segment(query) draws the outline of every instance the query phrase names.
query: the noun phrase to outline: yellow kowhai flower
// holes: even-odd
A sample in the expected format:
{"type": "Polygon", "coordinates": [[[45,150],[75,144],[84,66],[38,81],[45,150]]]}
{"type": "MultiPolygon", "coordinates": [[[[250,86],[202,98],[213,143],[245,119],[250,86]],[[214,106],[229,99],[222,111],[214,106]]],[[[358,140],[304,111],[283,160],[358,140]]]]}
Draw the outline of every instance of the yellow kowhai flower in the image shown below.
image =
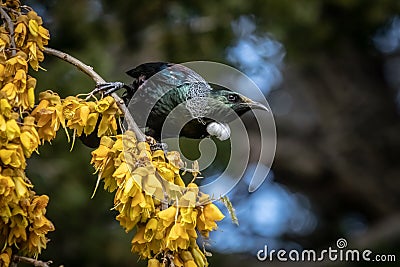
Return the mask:
{"type": "Polygon", "coordinates": [[[22,134],[21,132],[20,139],[24,153],[26,157],[30,157],[34,150],[35,151],[36,151],[40,143],[40,138],[38,132],[36,131],[35,124],[34,125],[35,118],[31,116],[28,116],[24,118],[24,124],[21,128],[22,134]]]}
{"type": "Polygon", "coordinates": [[[114,98],[110,97],[112,96],[108,96],[96,102],[95,110],[99,113],[101,113],[101,114],[107,111],[115,102],[114,98]]]}
{"type": "Polygon", "coordinates": [[[50,198],[46,195],[43,195],[39,196],[34,196],[28,209],[28,216],[29,220],[31,223],[30,231],[34,232],[38,235],[44,235],[48,233],[49,231],[53,231],[54,227],[52,223],[45,217],[46,209],[49,199],[50,198]]]}
{"type": "Polygon", "coordinates": [[[90,112],[90,108],[86,105],[81,105],[79,109],[77,110],[76,115],[73,120],[68,121],[68,122],[67,126],[72,129],[75,129],[78,136],[82,134],[85,125],[86,125],[90,112]]]}
{"type": "Polygon", "coordinates": [[[177,208],[174,206],[173,206],[168,207],[168,208],[157,213],[157,216],[161,219],[162,227],[165,228],[169,227],[175,220],[175,217],[177,212],[177,208]]]}
{"type": "Polygon", "coordinates": [[[10,43],[10,39],[9,35],[6,31],[4,27],[0,27],[0,52],[3,53],[4,53],[5,49],[9,44],[10,43]]]}
{"type": "Polygon", "coordinates": [[[149,259],[148,264],[147,266],[150,267],[161,267],[161,263],[156,259],[149,259]]]}
{"type": "Polygon", "coordinates": [[[16,198],[14,199],[19,199],[28,197],[30,190],[33,186],[33,185],[28,182],[23,171],[19,169],[12,171],[11,169],[7,169],[4,173],[6,173],[10,175],[13,179],[15,186],[15,190],[16,198]]]}
{"type": "Polygon", "coordinates": [[[195,262],[194,260],[190,260],[186,262],[185,261],[183,267],[198,267],[198,266],[195,262]]]}
{"type": "Polygon", "coordinates": [[[22,49],[27,55],[28,60],[31,66],[35,70],[40,69],[39,62],[43,61],[44,57],[43,52],[44,46],[48,44],[50,37],[48,30],[42,26],[42,21],[41,17],[37,15],[35,11],[30,11],[25,15],[21,15],[17,17],[17,21],[15,29],[15,37],[16,45],[22,49]]]}
{"type": "Polygon", "coordinates": [[[21,69],[17,69],[12,80],[7,79],[8,82],[2,87],[1,91],[4,97],[9,101],[11,105],[21,107],[25,110],[34,106],[34,88],[36,85],[36,80],[26,74],[25,70],[21,69]]]}
{"type": "Polygon", "coordinates": [[[191,183],[182,191],[184,192],[183,196],[179,199],[179,203],[178,201],[180,207],[190,207],[192,208],[196,206],[199,190],[196,184],[192,183],[191,183]]]}
{"type": "Polygon", "coordinates": [[[100,171],[104,170],[105,165],[108,161],[112,160],[112,155],[108,155],[113,152],[111,150],[115,142],[113,139],[107,136],[103,136],[100,140],[100,144],[98,148],[95,150],[91,152],[92,156],[91,164],[93,164],[96,170],[96,171],[100,171]]]}
{"type": "Polygon", "coordinates": [[[104,135],[115,135],[117,132],[117,124],[116,119],[114,114],[106,114],[108,115],[103,115],[99,125],[98,132],[98,137],[100,137],[104,135]]]}
{"type": "MultiPolygon", "coordinates": [[[[9,202],[12,196],[13,191],[14,193],[15,184],[13,180],[10,176],[6,176],[1,173],[0,176],[0,195],[2,196],[0,199],[0,207],[5,205],[6,203],[4,202],[9,202]]],[[[3,214],[0,213],[0,216],[3,217],[3,214]]]]}
{"type": "Polygon", "coordinates": [[[117,131],[117,127],[116,116],[120,116],[122,114],[115,102],[114,98],[110,97],[112,96],[108,96],[96,102],[95,110],[102,115],[102,119],[101,119],[98,130],[98,136],[100,137],[104,135],[115,135],[117,131]]]}
{"type": "MultiPolygon", "coordinates": [[[[208,264],[204,254],[196,243],[198,229],[205,236],[217,227],[216,222],[224,217],[217,207],[210,203],[210,197],[200,192],[196,184],[192,183],[186,186],[180,176],[180,171],[184,166],[178,152],[165,153],[160,150],[152,152],[148,143],[144,142],[138,143],[133,133],[128,131],[123,135],[119,135],[114,138],[103,136],[99,148],[92,153],[92,163],[96,169],[102,171],[108,169],[107,174],[102,176],[112,182],[116,190],[114,198],[114,207],[119,213],[116,218],[127,233],[135,227],[136,232],[132,242],[132,252],[138,253],[141,258],[149,258],[149,264],[156,266],[160,263],[157,258],[167,253],[171,256],[170,260],[176,266],[207,266],[208,264]],[[173,202],[175,206],[163,207],[173,202]],[[164,193],[168,196],[166,200],[164,193]]],[[[104,100],[94,108],[99,114],[108,110],[111,104],[104,100]]],[[[193,173],[197,176],[198,170],[194,164],[193,173]]]]}
{"type": "MultiPolygon", "coordinates": [[[[157,175],[167,182],[164,187],[165,192],[161,192],[158,189],[157,199],[162,199],[162,193],[166,193],[167,197],[171,200],[174,200],[181,197],[185,188],[185,184],[182,179],[179,172],[181,170],[176,166],[178,165],[180,166],[181,161],[179,156],[177,156],[177,152],[167,153],[167,158],[165,156],[164,151],[158,150],[153,152],[152,158],[153,158],[152,162],[153,166],[155,166],[157,171],[157,175]],[[166,160],[171,157],[172,162],[166,161],[166,160]]],[[[153,194],[156,194],[157,187],[153,185],[153,194]]]]}
{"type": "Polygon", "coordinates": [[[174,172],[179,172],[180,169],[184,167],[184,164],[180,157],[180,153],[176,151],[169,151],[168,153],[167,151],[166,157],[168,161],[174,168],[174,172]]]}
{"type": "Polygon", "coordinates": [[[25,71],[21,69],[18,69],[15,74],[14,76],[13,83],[16,89],[17,93],[21,93],[24,92],[26,88],[27,76],[25,71]]]}
{"type": "Polygon", "coordinates": [[[28,75],[27,83],[26,87],[27,87],[27,93],[21,96],[23,104],[23,106],[25,109],[29,108],[33,108],[35,103],[35,99],[34,90],[36,86],[36,79],[28,75]]]}
{"type": "Polygon", "coordinates": [[[156,177],[153,167],[153,172],[146,176],[143,180],[143,189],[146,193],[147,194],[153,196],[154,199],[163,200],[166,192],[163,191],[163,186],[160,180],[156,177]]]}
{"type": "Polygon", "coordinates": [[[184,267],[184,263],[179,254],[180,253],[174,253],[173,256],[172,263],[177,267],[184,267]]]}
{"type": "Polygon", "coordinates": [[[186,249],[188,248],[190,243],[189,240],[189,235],[187,232],[185,227],[179,222],[176,222],[172,227],[167,237],[166,246],[168,248],[173,251],[177,251],[179,247],[181,249],[186,249]]]}
{"type": "Polygon", "coordinates": [[[164,153],[162,150],[158,150],[153,153],[153,164],[157,169],[158,174],[165,180],[171,183],[174,183],[175,174],[174,170],[174,166],[166,162],[165,163],[165,158],[164,153]]]}
{"type": "Polygon", "coordinates": [[[34,37],[38,37],[40,39],[35,38],[36,40],[40,40],[46,45],[48,40],[50,39],[49,33],[47,29],[45,29],[42,25],[42,20],[40,16],[38,16],[36,12],[32,11],[31,11],[29,12],[28,12],[27,16],[29,20],[28,22],[28,26],[30,34],[34,37]]]}
{"type": "MultiPolygon", "coordinates": [[[[8,120],[7,120],[5,124],[5,136],[7,139],[7,141],[11,141],[15,138],[19,137],[21,132],[20,129],[20,128],[17,123],[16,120],[12,119],[8,120]]],[[[2,126],[1,128],[3,128],[2,126]]]]}
{"type": "Polygon", "coordinates": [[[27,240],[27,236],[26,229],[28,227],[29,223],[27,219],[27,214],[20,206],[16,205],[12,207],[11,215],[9,225],[9,229],[10,229],[8,234],[7,241],[8,245],[18,245],[19,242],[27,240]]]}
{"type": "Polygon", "coordinates": [[[98,113],[90,113],[87,118],[86,125],[84,127],[84,132],[87,136],[88,135],[90,134],[95,130],[99,115],[98,113]]]}
{"type": "Polygon", "coordinates": [[[29,52],[28,53],[28,57],[30,65],[33,69],[37,71],[37,70],[42,67],[39,66],[39,62],[42,62],[44,59],[44,55],[42,51],[45,48],[39,49],[38,48],[38,42],[28,41],[26,45],[26,47],[25,51],[29,52]]]}
{"type": "Polygon", "coordinates": [[[0,266],[9,266],[11,261],[12,251],[12,249],[8,247],[4,249],[0,255],[0,266]]]}
{"type": "Polygon", "coordinates": [[[127,232],[131,231],[141,219],[141,214],[142,210],[140,206],[138,205],[134,206],[130,205],[130,200],[124,205],[121,205],[117,206],[117,210],[121,213],[116,216],[116,218],[120,223],[120,224],[125,230],[127,232]],[[120,207],[122,206],[122,210],[120,207]]]}
{"type": "Polygon", "coordinates": [[[143,227],[139,227],[131,243],[132,243],[132,247],[131,251],[134,253],[138,253],[141,257],[146,258],[150,258],[152,255],[148,243],[144,237],[145,229],[145,227],[141,226],[143,227]]]}
{"type": "Polygon", "coordinates": [[[119,188],[116,193],[114,203],[118,211],[120,211],[119,218],[125,218],[127,224],[130,225],[129,227],[125,227],[121,222],[121,224],[127,232],[131,229],[131,225],[136,223],[147,218],[148,212],[144,212],[147,210],[150,211],[153,205],[149,201],[149,200],[142,192],[137,189],[135,195],[131,196],[125,195],[122,193],[124,189],[119,188]],[[133,222],[134,223],[130,223],[129,220],[133,222]]]}
{"type": "MultiPolygon", "coordinates": [[[[24,22],[18,22],[14,30],[15,36],[15,42],[18,47],[22,47],[24,44],[25,40],[27,36],[27,28],[24,22]]],[[[18,19],[19,21],[22,16],[23,18],[23,15],[18,17],[18,19]]]]}
{"type": "Polygon", "coordinates": [[[196,223],[198,211],[192,207],[181,207],[180,210],[181,218],[181,222],[184,224],[186,224],[194,226],[196,225],[196,223]]]}
{"type": "Polygon", "coordinates": [[[80,108],[82,100],[77,97],[73,96],[68,96],[67,98],[62,101],[63,110],[63,114],[66,120],[71,120],[74,118],[77,111],[80,108]]]}
{"type": "MultiPolygon", "coordinates": [[[[4,193],[3,197],[8,196],[12,198],[12,203],[17,203],[20,199],[28,196],[29,190],[32,186],[24,180],[24,174],[22,170],[9,168],[3,168],[0,176],[2,181],[2,185],[4,193]]],[[[1,201],[5,199],[0,198],[1,201]]]]}
{"type": "Polygon", "coordinates": [[[150,242],[153,238],[154,237],[156,232],[157,232],[158,223],[157,219],[153,218],[151,218],[147,223],[144,232],[144,239],[148,242],[150,242]]]}
{"type": "Polygon", "coordinates": [[[204,236],[208,237],[208,233],[211,231],[216,229],[217,227],[216,221],[220,221],[221,220],[225,217],[219,209],[213,203],[209,203],[202,207],[197,219],[197,227],[201,232],[204,236]]]}
{"type": "MultiPolygon", "coordinates": [[[[0,60],[1,64],[0,62],[0,87],[3,87],[3,82],[7,77],[5,75],[5,62],[1,62],[1,61],[1,57],[0,60]]],[[[0,54],[1,56],[1,52],[0,54]]]]}
{"type": "MultiPolygon", "coordinates": [[[[116,171],[116,173],[112,176],[119,178],[117,177],[121,176],[125,177],[119,180],[124,180],[124,182],[123,186],[119,186],[115,195],[115,197],[114,204],[117,205],[121,203],[127,203],[129,199],[130,200],[132,201],[132,206],[137,206],[140,202],[145,201],[144,196],[142,193],[140,185],[136,182],[138,180],[136,179],[141,179],[141,177],[133,178],[128,169],[126,173],[121,173],[124,169],[126,165],[125,163],[124,163],[120,165],[120,166],[116,171]]],[[[117,183],[118,185],[118,180],[117,183]]]]}
{"type": "Polygon", "coordinates": [[[193,261],[194,261],[193,255],[192,255],[190,251],[184,250],[182,250],[179,255],[181,260],[184,262],[193,261]]]}
{"type": "Polygon", "coordinates": [[[33,19],[30,19],[28,23],[29,30],[30,34],[34,36],[35,37],[37,37],[39,34],[39,26],[37,21],[33,19]]]}
{"type": "MultiPolygon", "coordinates": [[[[141,258],[150,258],[154,256],[156,254],[164,249],[165,249],[164,243],[162,240],[158,240],[154,239],[149,240],[147,236],[146,231],[148,231],[147,225],[143,226],[139,226],[135,235],[131,243],[132,243],[132,247],[131,251],[135,253],[135,252],[139,254],[141,258]]],[[[149,220],[152,222],[157,222],[155,221],[149,220]]]]}
{"type": "Polygon", "coordinates": [[[40,253],[41,253],[42,249],[45,249],[47,244],[48,240],[45,235],[40,235],[34,232],[30,232],[29,235],[27,242],[24,242],[24,245],[21,249],[22,251],[31,256],[35,258],[37,258],[40,253]]]}
{"type": "MultiPolygon", "coordinates": [[[[67,121],[67,127],[74,130],[79,137],[81,135],[84,129],[87,124],[91,110],[91,105],[93,111],[95,103],[90,102],[86,102],[76,97],[70,96],[63,101],[63,114],[67,121]]],[[[97,120],[97,118],[93,126],[93,121],[91,126],[94,130],[97,120]]]]}
{"type": "MultiPolygon", "coordinates": [[[[152,159],[152,155],[150,150],[148,150],[148,147],[144,144],[148,144],[146,143],[142,142],[138,144],[139,155],[137,156],[137,160],[144,163],[150,163],[152,159]]],[[[124,145],[125,147],[125,142],[124,145]]]]}
{"type": "MultiPolygon", "coordinates": [[[[5,203],[1,206],[0,207],[0,213],[2,220],[2,224],[0,224],[0,226],[3,224],[3,228],[5,228],[5,224],[8,224],[12,215],[11,212],[10,206],[9,206],[12,202],[13,201],[9,201],[5,202],[4,200],[1,201],[5,203]]],[[[0,240],[4,244],[6,239],[8,238],[8,227],[5,229],[1,229],[2,227],[0,227],[0,240]],[[2,230],[4,231],[1,231],[2,230]]]]}
{"type": "Polygon", "coordinates": [[[98,173],[98,180],[96,186],[97,187],[100,179],[104,179],[104,188],[112,193],[117,187],[117,183],[113,176],[112,176],[115,170],[114,161],[115,157],[117,157],[119,152],[113,149],[114,147],[115,141],[109,137],[103,136],[100,141],[99,147],[91,153],[92,157],[91,163],[95,168],[98,173]]]}
{"type": "Polygon", "coordinates": [[[45,214],[47,205],[49,200],[49,197],[46,195],[42,195],[40,196],[34,196],[29,206],[28,210],[29,212],[29,216],[33,219],[42,217],[45,214]]]}
{"type": "Polygon", "coordinates": [[[120,148],[122,151],[122,147],[126,152],[137,153],[137,149],[150,151],[150,147],[147,143],[143,142],[138,143],[136,137],[135,133],[132,131],[128,130],[122,135],[117,136],[118,140],[117,142],[123,142],[120,144],[120,148]]]}
{"type": "Polygon", "coordinates": [[[145,197],[145,201],[138,204],[142,208],[141,215],[141,222],[146,222],[147,220],[147,219],[151,218],[155,210],[154,200],[153,200],[152,196],[146,194],[145,197]]]}
{"type": "Polygon", "coordinates": [[[12,113],[12,107],[9,103],[8,100],[3,98],[4,99],[0,99],[0,111],[1,115],[7,118],[10,118],[12,113]]]}
{"type": "Polygon", "coordinates": [[[36,257],[46,245],[48,240],[45,236],[48,232],[54,230],[53,224],[44,216],[49,198],[45,195],[41,196],[34,196],[31,191],[28,197],[19,201],[19,205],[13,205],[11,221],[9,228],[11,229],[8,238],[9,245],[14,244],[19,247],[21,252],[27,255],[36,257]]]}
{"type": "Polygon", "coordinates": [[[27,58],[27,54],[22,51],[18,51],[16,55],[8,59],[5,63],[5,71],[4,73],[6,77],[7,77],[11,76],[15,74],[17,70],[21,69],[25,71],[26,73],[28,70],[27,58]]]}
{"type": "Polygon", "coordinates": [[[43,24],[42,19],[35,11],[29,11],[26,15],[22,15],[18,16],[17,21],[17,25],[15,31],[16,32],[25,32],[25,34],[28,27],[30,36],[30,38],[38,41],[42,39],[45,40],[41,42],[45,42],[50,39],[48,30],[43,27],[42,24],[43,24]],[[22,28],[21,29],[17,31],[18,27],[22,28]],[[25,26],[25,27],[20,26],[21,24],[25,26]]]}
{"type": "MultiPolygon", "coordinates": [[[[208,265],[207,259],[206,258],[204,254],[197,245],[193,247],[192,246],[191,253],[194,259],[196,266],[207,267],[208,265]]],[[[189,264],[188,266],[190,266],[189,264]]]]}
{"type": "Polygon", "coordinates": [[[50,91],[46,91],[39,94],[40,101],[36,108],[32,111],[31,115],[35,117],[35,119],[38,129],[38,133],[41,140],[46,141],[50,141],[55,138],[56,134],[61,124],[65,128],[65,120],[63,115],[61,102],[60,98],[57,94],[50,91]]]}
{"type": "Polygon", "coordinates": [[[22,148],[19,144],[9,143],[6,146],[1,149],[0,150],[0,158],[4,165],[8,165],[12,167],[24,169],[26,168],[26,163],[22,148]]]}
{"type": "Polygon", "coordinates": [[[16,86],[12,82],[8,82],[10,83],[5,84],[1,90],[0,91],[1,92],[6,96],[6,98],[14,104],[15,99],[17,95],[17,90],[18,90],[16,86]]]}
{"type": "Polygon", "coordinates": [[[10,141],[11,141],[20,136],[20,129],[17,123],[14,119],[12,119],[5,121],[4,118],[0,118],[1,125],[0,127],[1,131],[0,136],[6,139],[5,143],[7,143],[10,141]]]}

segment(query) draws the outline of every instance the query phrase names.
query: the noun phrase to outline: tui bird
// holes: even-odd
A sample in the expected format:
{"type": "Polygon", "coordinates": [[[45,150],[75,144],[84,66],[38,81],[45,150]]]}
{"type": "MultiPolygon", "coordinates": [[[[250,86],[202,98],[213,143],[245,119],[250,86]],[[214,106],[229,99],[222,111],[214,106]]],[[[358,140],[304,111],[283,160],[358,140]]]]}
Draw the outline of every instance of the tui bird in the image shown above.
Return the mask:
{"type": "MultiPolygon", "coordinates": [[[[131,84],[126,84],[119,82],[112,82],[97,85],[93,93],[102,92],[106,95],[121,89],[125,89],[122,98],[139,127],[145,128],[145,133],[159,142],[164,138],[175,137],[179,136],[196,139],[204,138],[211,135],[223,140],[230,138],[230,129],[227,123],[242,115],[251,109],[259,109],[268,110],[265,106],[222,86],[208,83],[197,73],[183,65],[163,62],[153,62],[142,64],[126,72],[128,75],[134,78],[131,84]]],[[[97,136],[93,134],[88,136],[81,136],[83,143],[90,147],[97,147],[99,143],[97,136]]]]}

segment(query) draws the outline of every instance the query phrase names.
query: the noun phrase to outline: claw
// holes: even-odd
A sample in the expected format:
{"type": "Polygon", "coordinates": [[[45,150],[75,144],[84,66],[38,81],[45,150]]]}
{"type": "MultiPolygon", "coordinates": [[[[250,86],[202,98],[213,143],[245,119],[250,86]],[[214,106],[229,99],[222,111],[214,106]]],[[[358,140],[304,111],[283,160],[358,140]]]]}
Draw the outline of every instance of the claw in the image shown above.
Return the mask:
{"type": "Polygon", "coordinates": [[[158,143],[152,144],[150,146],[151,151],[162,150],[165,152],[167,151],[168,147],[169,146],[165,143],[160,143],[156,142],[158,143]]]}
{"type": "Polygon", "coordinates": [[[101,83],[97,84],[95,88],[91,93],[92,95],[100,92],[107,96],[125,87],[125,84],[121,82],[107,82],[105,83],[101,83]]]}

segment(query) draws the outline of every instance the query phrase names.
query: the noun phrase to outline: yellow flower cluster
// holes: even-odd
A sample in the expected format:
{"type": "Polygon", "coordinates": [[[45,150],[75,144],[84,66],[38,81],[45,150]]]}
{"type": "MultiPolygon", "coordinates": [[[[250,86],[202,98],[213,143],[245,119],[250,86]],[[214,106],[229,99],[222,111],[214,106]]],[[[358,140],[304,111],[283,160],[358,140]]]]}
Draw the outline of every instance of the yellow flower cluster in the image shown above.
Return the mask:
{"type": "MultiPolygon", "coordinates": [[[[54,139],[60,126],[72,129],[78,136],[82,134],[89,134],[93,132],[99,119],[98,135],[115,135],[117,130],[117,119],[121,114],[112,97],[107,97],[95,102],[87,102],[77,97],[68,97],[62,100],[56,93],[49,91],[39,93],[39,104],[33,109],[21,109],[22,113],[16,112],[14,107],[4,95],[0,95],[0,244],[5,244],[0,247],[0,266],[8,266],[12,256],[11,252],[16,249],[19,253],[37,257],[41,250],[46,247],[47,240],[45,236],[48,232],[54,230],[54,226],[45,216],[48,199],[46,195],[36,196],[29,179],[25,175],[26,161],[42,142],[54,139]]],[[[15,97],[13,102],[20,108],[15,97]]]]}
{"type": "Polygon", "coordinates": [[[30,11],[25,15],[18,15],[14,32],[15,34],[15,42],[18,47],[24,52],[28,55],[29,62],[31,66],[34,70],[39,70],[39,62],[43,61],[44,57],[43,51],[45,45],[47,45],[50,38],[48,30],[42,26],[42,21],[41,17],[37,15],[35,11],[30,11]]]}
{"type": "Polygon", "coordinates": [[[149,145],[145,142],[137,142],[133,132],[127,131],[123,135],[119,135],[114,138],[103,136],[99,147],[92,152],[92,163],[98,172],[99,180],[103,180],[105,189],[115,193],[114,202],[115,209],[119,212],[116,218],[127,232],[135,228],[137,232],[132,240],[132,252],[138,253],[140,257],[149,259],[148,266],[161,266],[161,262],[173,266],[197,266],[202,267],[208,265],[205,255],[196,242],[198,232],[207,239],[209,232],[217,228],[216,222],[224,218],[223,214],[210,200],[209,196],[200,192],[196,184],[191,183],[186,187],[180,176],[179,170],[183,165],[178,152],[151,151],[149,145]]]}
{"type": "Polygon", "coordinates": [[[97,135],[100,137],[104,135],[116,135],[117,131],[117,122],[116,118],[122,114],[115,102],[114,98],[108,96],[96,102],[87,102],[77,97],[69,96],[63,102],[63,114],[67,122],[67,127],[74,130],[78,137],[84,133],[87,135],[91,134],[95,129],[98,120],[101,114],[101,119],[98,128],[97,135]]]}
{"type": "Polygon", "coordinates": [[[115,135],[117,132],[117,118],[122,115],[111,95],[95,102],[89,102],[74,96],[70,96],[63,100],[55,93],[51,91],[47,91],[39,93],[39,103],[31,113],[35,120],[38,130],[38,135],[41,141],[50,141],[56,137],[56,134],[60,127],[72,129],[77,136],[84,134],[89,135],[95,130],[99,118],[101,118],[98,129],[98,136],[109,135],[115,135]]]}
{"type": "MultiPolygon", "coordinates": [[[[46,209],[49,199],[46,195],[38,196],[33,190],[33,186],[25,174],[26,161],[43,142],[53,140],[60,127],[73,130],[74,136],[89,135],[97,129],[97,136],[101,138],[100,146],[92,152],[92,163],[98,173],[98,183],[103,179],[105,189],[114,193],[114,209],[118,211],[117,219],[126,232],[134,230],[135,234],[132,240],[132,251],[149,260],[148,266],[204,267],[208,265],[205,251],[201,249],[197,243],[198,234],[206,239],[211,231],[217,228],[216,222],[224,218],[223,214],[212,202],[208,195],[201,192],[195,183],[184,184],[180,172],[185,167],[178,152],[151,151],[149,143],[137,141],[134,132],[128,131],[121,135],[117,135],[117,120],[122,114],[112,97],[108,96],[92,103],[71,95],[64,100],[51,90],[39,93],[39,102],[35,107],[35,95],[36,79],[28,74],[29,64],[34,71],[40,68],[39,64],[43,59],[44,46],[48,43],[49,33],[42,25],[42,20],[34,11],[24,12],[28,7],[20,8],[19,0],[6,0],[1,3],[1,7],[6,7],[13,26],[9,25],[10,21],[3,19],[0,27],[0,267],[11,265],[13,254],[19,254],[37,257],[46,246],[48,241],[46,237],[47,233],[54,230],[53,224],[45,217],[46,209]],[[14,27],[14,36],[10,33],[14,27]]],[[[199,172],[195,164],[191,171],[194,180],[199,172]]]]}
{"type": "Polygon", "coordinates": [[[36,85],[36,79],[27,74],[28,68],[27,56],[23,51],[18,51],[16,55],[12,56],[8,59],[4,58],[4,54],[0,54],[0,94],[2,98],[6,98],[10,103],[13,107],[17,107],[21,110],[31,109],[34,105],[35,100],[34,93],[34,89],[36,85]]]}
{"type": "Polygon", "coordinates": [[[0,266],[9,266],[11,262],[13,253],[37,257],[46,246],[47,241],[46,234],[54,229],[53,224],[45,217],[46,209],[49,199],[46,195],[38,196],[33,190],[33,186],[25,174],[26,160],[33,152],[37,150],[40,143],[40,139],[35,117],[31,112],[35,103],[34,90],[36,86],[36,79],[28,75],[28,64],[37,70],[39,61],[44,60],[42,51],[49,38],[48,31],[41,26],[41,19],[32,11],[25,15],[19,12],[19,1],[6,1],[0,6],[14,9],[18,12],[10,12],[9,16],[13,23],[17,25],[15,36],[10,36],[10,26],[3,20],[0,26],[0,245],[0,266]],[[30,32],[18,32],[21,28],[18,23],[26,23],[30,32]],[[11,40],[15,37],[15,46],[11,40]]]}

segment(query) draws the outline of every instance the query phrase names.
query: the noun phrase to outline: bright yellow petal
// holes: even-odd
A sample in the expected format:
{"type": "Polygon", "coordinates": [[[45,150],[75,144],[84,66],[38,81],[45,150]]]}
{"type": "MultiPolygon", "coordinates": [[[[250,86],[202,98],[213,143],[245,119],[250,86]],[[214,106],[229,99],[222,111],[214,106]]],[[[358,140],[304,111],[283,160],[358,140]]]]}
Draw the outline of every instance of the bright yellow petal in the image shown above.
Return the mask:
{"type": "Polygon", "coordinates": [[[28,27],[31,34],[35,37],[39,36],[38,35],[39,30],[39,26],[37,22],[36,21],[36,20],[31,19],[30,21],[29,19],[28,27]]]}
{"type": "Polygon", "coordinates": [[[7,136],[8,140],[13,140],[15,138],[20,136],[20,129],[18,125],[15,120],[11,119],[13,120],[8,120],[6,123],[7,130],[6,131],[7,136]]]}
{"type": "Polygon", "coordinates": [[[169,226],[174,220],[176,213],[176,207],[172,206],[158,213],[158,217],[163,220],[163,223],[165,227],[169,226]]]}

